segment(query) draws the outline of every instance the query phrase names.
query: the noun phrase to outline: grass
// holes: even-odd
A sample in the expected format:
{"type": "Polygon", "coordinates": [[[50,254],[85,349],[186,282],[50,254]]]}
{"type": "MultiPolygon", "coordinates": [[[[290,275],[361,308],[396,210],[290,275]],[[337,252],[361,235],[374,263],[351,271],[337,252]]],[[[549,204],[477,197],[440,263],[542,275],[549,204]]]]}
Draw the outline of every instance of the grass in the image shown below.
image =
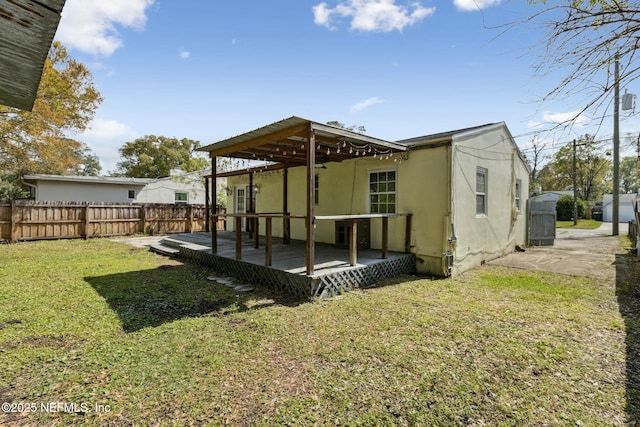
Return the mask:
{"type": "Polygon", "coordinates": [[[564,228],[587,229],[597,229],[602,225],[602,221],[580,219],[577,221],[577,225],[574,225],[573,220],[567,221],[556,221],[556,228],[564,228]]]}
{"type": "Polygon", "coordinates": [[[615,284],[569,276],[537,273],[486,266],[454,279],[441,280],[407,277],[383,287],[350,293],[329,301],[297,304],[261,291],[240,297],[224,286],[207,280],[210,271],[103,239],[0,245],[0,402],[38,406],[36,411],[0,414],[0,425],[369,425],[621,425],[640,417],[630,412],[625,385],[627,323],[618,311],[615,284]],[[53,402],[76,403],[82,412],[45,412],[40,405],[53,402]]]}

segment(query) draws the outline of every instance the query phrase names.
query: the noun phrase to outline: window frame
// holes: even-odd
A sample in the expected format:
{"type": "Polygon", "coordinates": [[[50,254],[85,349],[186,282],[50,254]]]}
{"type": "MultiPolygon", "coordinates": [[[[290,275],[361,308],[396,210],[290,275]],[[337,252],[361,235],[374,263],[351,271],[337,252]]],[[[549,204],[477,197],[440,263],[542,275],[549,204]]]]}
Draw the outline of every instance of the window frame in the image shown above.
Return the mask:
{"type": "Polygon", "coordinates": [[[128,199],[133,200],[136,198],[137,194],[136,190],[132,189],[128,189],[128,199]]]}
{"type": "Polygon", "coordinates": [[[478,166],[476,169],[476,184],[475,199],[476,213],[475,211],[477,217],[486,217],[488,214],[488,168],[478,166]],[[479,183],[478,179],[480,175],[484,176],[482,182],[484,187],[483,191],[479,191],[479,183]],[[479,208],[478,200],[481,196],[483,201],[482,206],[482,211],[479,211],[478,206],[479,208]]]}
{"type": "Polygon", "coordinates": [[[398,173],[396,168],[386,168],[382,169],[372,169],[367,171],[368,175],[367,196],[368,212],[372,214],[393,214],[397,213],[398,189],[398,173]],[[388,191],[386,186],[384,191],[380,191],[379,186],[376,191],[372,191],[372,184],[381,184],[388,185],[391,181],[393,184],[393,191],[388,191]],[[384,181],[379,180],[381,174],[394,173],[394,180],[388,180],[386,176],[384,181]],[[380,206],[386,206],[385,212],[381,212],[380,206]],[[378,195],[378,201],[374,203],[373,198],[378,195]],[[376,175],[376,181],[372,181],[372,175],[376,175]],[[375,212],[371,209],[375,204],[377,207],[375,212]],[[393,201],[389,201],[389,196],[393,196],[393,201]],[[384,196],[385,200],[383,203],[380,196],[384,196]],[[392,212],[390,212],[389,206],[393,207],[392,212]]]}
{"type": "Polygon", "coordinates": [[[188,204],[189,200],[189,193],[184,191],[174,191],[174,204],[188,204]],[[185,195],[187,199],[183,200],[178,200],[177,198],[179,194],[181,195],[185,195]]]}

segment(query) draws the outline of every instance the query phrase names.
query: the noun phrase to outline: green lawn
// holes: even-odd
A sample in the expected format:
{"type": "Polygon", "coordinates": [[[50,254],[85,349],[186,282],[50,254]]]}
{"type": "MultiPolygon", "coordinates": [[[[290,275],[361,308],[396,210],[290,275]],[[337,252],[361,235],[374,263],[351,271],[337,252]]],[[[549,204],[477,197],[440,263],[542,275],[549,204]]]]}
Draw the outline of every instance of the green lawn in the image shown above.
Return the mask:
{"type": "MultiPolygon", "coordinates": [[[[12,403],[7,410],[28,408],[26,413],[0,412],[0,425],[296,425],[514,425],[620,425],[640,419],[635,391],[624,372],[635,367],[627,361],[627,340],[640,329],[638,317],[623,318],[619,312],[615,284],[562,275],[536,273],[485,266],[456,279],[436,280],[412,277],[378,288],[350,293],[326,302],[296,303],[265,293],[239,297],[222,285],[207,280],[209,271],[104,239],[84,241],[53,241],[0,246],[0,402],[12,403]],[[77,404],[79,413],[68,413],[55,403],[77,404]]],[[[632,281],[617,285],[632,302],[638,297],[632,281]]]]}
{"type": "Polygon", "coordinates": [[[597,229],[602,225],[602,221],[579,219],[575,226],[573,220],[567,221],[556,221],[556,228],[565,228],[588,229],[597,229]]]}

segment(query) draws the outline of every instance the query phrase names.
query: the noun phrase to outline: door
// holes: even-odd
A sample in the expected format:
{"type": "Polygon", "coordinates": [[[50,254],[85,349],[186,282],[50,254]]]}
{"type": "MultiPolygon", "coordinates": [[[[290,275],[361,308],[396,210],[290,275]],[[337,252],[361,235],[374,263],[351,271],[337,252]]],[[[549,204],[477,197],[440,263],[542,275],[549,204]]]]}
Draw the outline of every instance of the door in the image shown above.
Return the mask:
{"type": "MultiPolygon", "coordinates": [[[[246,190],[245,185],[241,187],[236,187],[235,191],[234,206],[234,213],[240,214],[241,213],[246,213],[246,190]]],[[[233,229],[235,232],[235,225],[236,223],[234,219],[233,225],[233,229]]],[[[242,225],[246,221],[241,221],[242,225]]]]}

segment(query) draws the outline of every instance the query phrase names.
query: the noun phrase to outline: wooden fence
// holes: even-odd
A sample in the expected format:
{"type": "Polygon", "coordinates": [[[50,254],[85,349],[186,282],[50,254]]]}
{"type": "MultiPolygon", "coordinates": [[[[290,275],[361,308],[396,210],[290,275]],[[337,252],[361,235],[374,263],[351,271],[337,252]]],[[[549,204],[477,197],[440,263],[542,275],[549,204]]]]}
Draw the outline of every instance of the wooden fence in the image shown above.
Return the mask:
{"type": "MultiPolygon", "coordinates": [[[[82,238],[127,235],[139,233],[150,234],[162,234],[205,231],[205,205],[169,204],[92,203],[62,202],[38,202],[27,200],[19,200],[9,203],[0,201],[0,240],[14,242],[19,241],[70,238],[82,238]]],[[[224,229],[224,218],[219,218],[217,229],[224,229]]]]}

